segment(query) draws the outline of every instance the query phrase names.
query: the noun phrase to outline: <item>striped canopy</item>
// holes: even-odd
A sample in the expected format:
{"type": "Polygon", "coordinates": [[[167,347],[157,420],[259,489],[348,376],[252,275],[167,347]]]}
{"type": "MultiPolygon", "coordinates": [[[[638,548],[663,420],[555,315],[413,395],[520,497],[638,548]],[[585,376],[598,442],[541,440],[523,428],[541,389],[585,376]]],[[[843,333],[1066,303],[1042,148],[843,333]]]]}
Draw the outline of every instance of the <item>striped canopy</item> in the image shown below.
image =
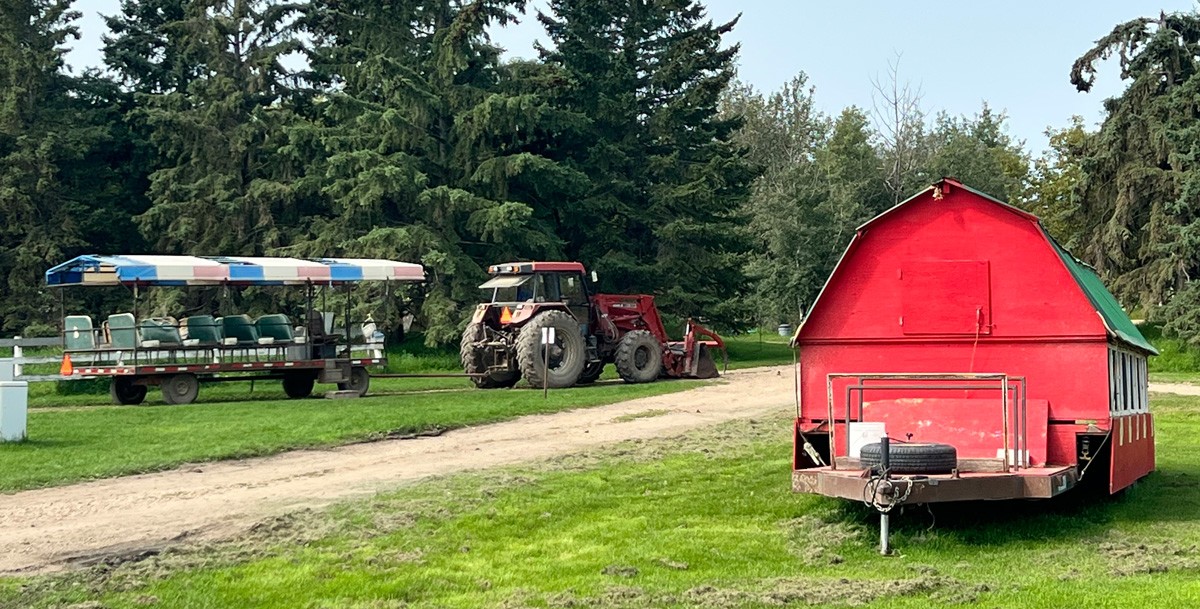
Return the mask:
{"type": "Polygon", "coordinates": [[[106,285],[151,285],[168,286],[233,284],[242,285],[266,285],[339,284],[367,281],[425,281],[423,267],[418,264],[378,259],[329,258],[308,259],[263,257],[214,257],[135,255],[105,256],[84,254],[46,271],[46,281],[49,286],[106,285]]]}

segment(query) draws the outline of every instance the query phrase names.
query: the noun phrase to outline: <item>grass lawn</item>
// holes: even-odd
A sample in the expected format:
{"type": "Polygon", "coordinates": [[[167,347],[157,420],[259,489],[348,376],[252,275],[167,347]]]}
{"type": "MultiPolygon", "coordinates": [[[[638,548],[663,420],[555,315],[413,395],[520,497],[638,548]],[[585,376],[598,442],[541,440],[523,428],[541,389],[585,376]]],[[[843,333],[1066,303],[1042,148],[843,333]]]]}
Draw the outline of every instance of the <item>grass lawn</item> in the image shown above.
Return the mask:
{"type": "MultiPolygon", "coordinates": [[[[107,379],[53,383],[33,383],[30,388],[30,408],[76,407],[110,405],[107,379]]],[[[787,344],[788,339],[774,334],[764,333],[739,335],[725,338],[729,355],[729,369],[736,369],[793,363],[793,351],[787,344]]],[[[385,372],[417,374],[428,373],[461,373],[457,353],[423,346],[417,337],[388,352],[389,362],[385,372]]],[[[223,403],[253,400],[282,400],[286,398],[278,380],[265,380],[258,382],[202,383],[199,401],[203,403],[223,403]]],[[[472,388],[470,382],[463,378],[420,378],[386,379],[374,378],[371,383],[371,394],[376,395],[404,395],[418,392],[472,388]]],[[[162,405],[161,394],[155,386],[147,394],[147,404],[162,405]]],[[[614,367],[609,364],[601,378],[607,380],[618,378],[614,367]]],[[[53,373],[58,365],[46,365],[37,373],[53,373]]],[[[335,388],[331,385],[316,385],[315,393],[335,388]]],[[[719,369],[723,364],[719,354],[714,354],[719,369]]]]}
{"type": "Polygon", "coordinates": [[[1200,399],[1155,395],[1160,470],[1115,499],[969,504],[910,510],[893,519],[898,557],[876,555],[876,517],[856,504],[789,492],[790,420],[741,421],[695,432],[686,437],[633,443],[531,467],[445,477],[319,513],[307,512],[264,525],[233,542],[173,550],[144,561],[50,577],[0,581],[0,606],[55,607],[87,602],[110,609],[206,607],[359,609],[413,607],[701,607],[860,606],[886,608],[968,607],[1042,608],[1077,607],[1195,607],[1200,602],[1200,456],[1194,440],[1200,433],[1200,399]]]}
{"type": "MultiPolygon", "coordinates": [[[[158,391],[152,387],[145,406],[110,406],[105,380],[34,384],[31,388],[29,424],[32,440],[19,444],[0,444],[0,493],[99,478],[167,469],[185,463],[266,455],[299,448],[327,446],[498,421],[523,415],[598,405],[692,388],[697,381],[673,381],[642,385],[610,383],[551,392],[547,401],[536,391],[479,391],[463,378],[373,379],[369,399],[332,402],[318,399],[287,400],[278,381],[202,384],[200,402],[186,406],[164,406],[158,391]]],[[[785,337],[744,335],[729,339],[730,369],[792,362],[785,337]]],[[[388,372],[452,372],[456,356],[410,344],[411,351],[391,352],[388,372]]],[[[601,379],[617,379],[615,369],[610,365],[601,379]]],[[[329,386],[317,386],[318,394],[329,386]]]]}
{"type": "Polygon", "coordinates": [[[303,447],[328,446],[498,421],[524,415],[598,405],[693,388],[704,381],[674,381],[639,385],[607,384],[551,391],[545,400],[540,391],[519,389],[492,391],[470,389],[370,397],[355,400],[279,399],[201,403],[184,406],[53,408],[31,411],[29,417],[30,440],[16,444],[0,444],[0,492],[67,483],[81,480],[167,469],[184,463],[265,455],[303,447]]]}

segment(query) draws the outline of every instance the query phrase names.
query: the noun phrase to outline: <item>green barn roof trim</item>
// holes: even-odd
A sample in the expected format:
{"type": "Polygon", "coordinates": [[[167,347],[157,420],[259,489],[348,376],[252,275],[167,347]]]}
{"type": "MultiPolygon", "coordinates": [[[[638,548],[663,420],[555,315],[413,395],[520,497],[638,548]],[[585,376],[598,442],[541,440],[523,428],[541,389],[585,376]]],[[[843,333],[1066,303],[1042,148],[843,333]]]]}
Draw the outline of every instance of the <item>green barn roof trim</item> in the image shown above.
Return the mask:
{"type": "Polygon", "coordinates": [[[1113,295],[1108,291],[1099,277],[1090,267],[1077,259],[1047,234],[1068,269],[1102,319],[1110,334],[1129,345],[1157,356],[1159,352],[1140,332],[1113,295]]]}

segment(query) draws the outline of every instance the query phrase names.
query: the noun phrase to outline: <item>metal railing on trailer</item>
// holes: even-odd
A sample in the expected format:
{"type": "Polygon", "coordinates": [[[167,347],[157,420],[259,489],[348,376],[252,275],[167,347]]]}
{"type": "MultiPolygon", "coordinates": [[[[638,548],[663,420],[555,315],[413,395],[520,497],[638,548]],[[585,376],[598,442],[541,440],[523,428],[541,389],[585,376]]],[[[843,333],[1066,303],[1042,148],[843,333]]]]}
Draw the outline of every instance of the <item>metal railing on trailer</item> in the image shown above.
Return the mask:
{"type": "MultiPolygon", "coordinates": [[[[846,447],[850,444],[850,422],[855,421],[854,404],[857,395],[858,421],[862,421],[866,391],[883,391],[928,390],[999,391],[1002,442],[1001,459],[1004,472],[1028,466],[1029,457],[1026,382],[1025,378],[999,373],[833,373],[827,375],[827,395],[830,448],[836,447],[834,435],[836,426],[834,386],[835,379],[848,379],[853,381],[845,387],[845,433],[846,447]]],[[[836,455],[831,455],[831,467],[837,469],[836,455]]]]}

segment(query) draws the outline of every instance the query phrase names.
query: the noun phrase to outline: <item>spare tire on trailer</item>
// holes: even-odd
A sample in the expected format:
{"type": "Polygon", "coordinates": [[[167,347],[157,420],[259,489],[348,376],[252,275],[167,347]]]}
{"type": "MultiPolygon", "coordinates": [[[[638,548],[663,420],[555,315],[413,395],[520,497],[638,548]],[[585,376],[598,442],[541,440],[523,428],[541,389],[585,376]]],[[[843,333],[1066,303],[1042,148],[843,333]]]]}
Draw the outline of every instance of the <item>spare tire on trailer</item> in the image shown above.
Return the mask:
{"type": "Polygon", "coordinates": [[[641,383],[652,382],[660,376],[662,369],[662,355],[663,345],[648,330],[634,330],[625,334],[621,339],[618,345],[615,356],[615,365],[620,377],[627,383],[641,383]]]}
{"type": "MultiPolygon", "coordinates": [[[[889,471],[898,474],[949,474],[957,467],[957,453],[955,447],[946,444],[934,443],[913,443],[889,442],[889,471]]],[[[872,443],[862,447],[860,455],[862,466],[866,469],[875,469],[881,465],[881,443],[872,443]]]]}
{"type": "Polygon", "coordinates": [[[470,378],[476,387],[483,389],[502,388],[509,388],[515,385],[520,379],[520,373],[515,371],[501,371],[489,370],[485,360],[486,350],[476,343],[486,339],[486,331],[483,323],[475,322],[468,325],[463,332],[460,342],[460,360],[465,373],[477,375],[470,378]]]}
{"type": "Polygon", "coordinates": [[[549,310],[539,314],[521,328],[517,340],[517,356],[521,374],[531,386],[537,388],[545,385],[550,388],[565,388],[574,385],[582,373],[587,360],[587,346],[577,320],[567,313],[559,310],[549,310]],[[556,331],[554,344],[549,346],[549,367],[545,362],[541,341],[543,328],[552,328],[556,331]]]}

